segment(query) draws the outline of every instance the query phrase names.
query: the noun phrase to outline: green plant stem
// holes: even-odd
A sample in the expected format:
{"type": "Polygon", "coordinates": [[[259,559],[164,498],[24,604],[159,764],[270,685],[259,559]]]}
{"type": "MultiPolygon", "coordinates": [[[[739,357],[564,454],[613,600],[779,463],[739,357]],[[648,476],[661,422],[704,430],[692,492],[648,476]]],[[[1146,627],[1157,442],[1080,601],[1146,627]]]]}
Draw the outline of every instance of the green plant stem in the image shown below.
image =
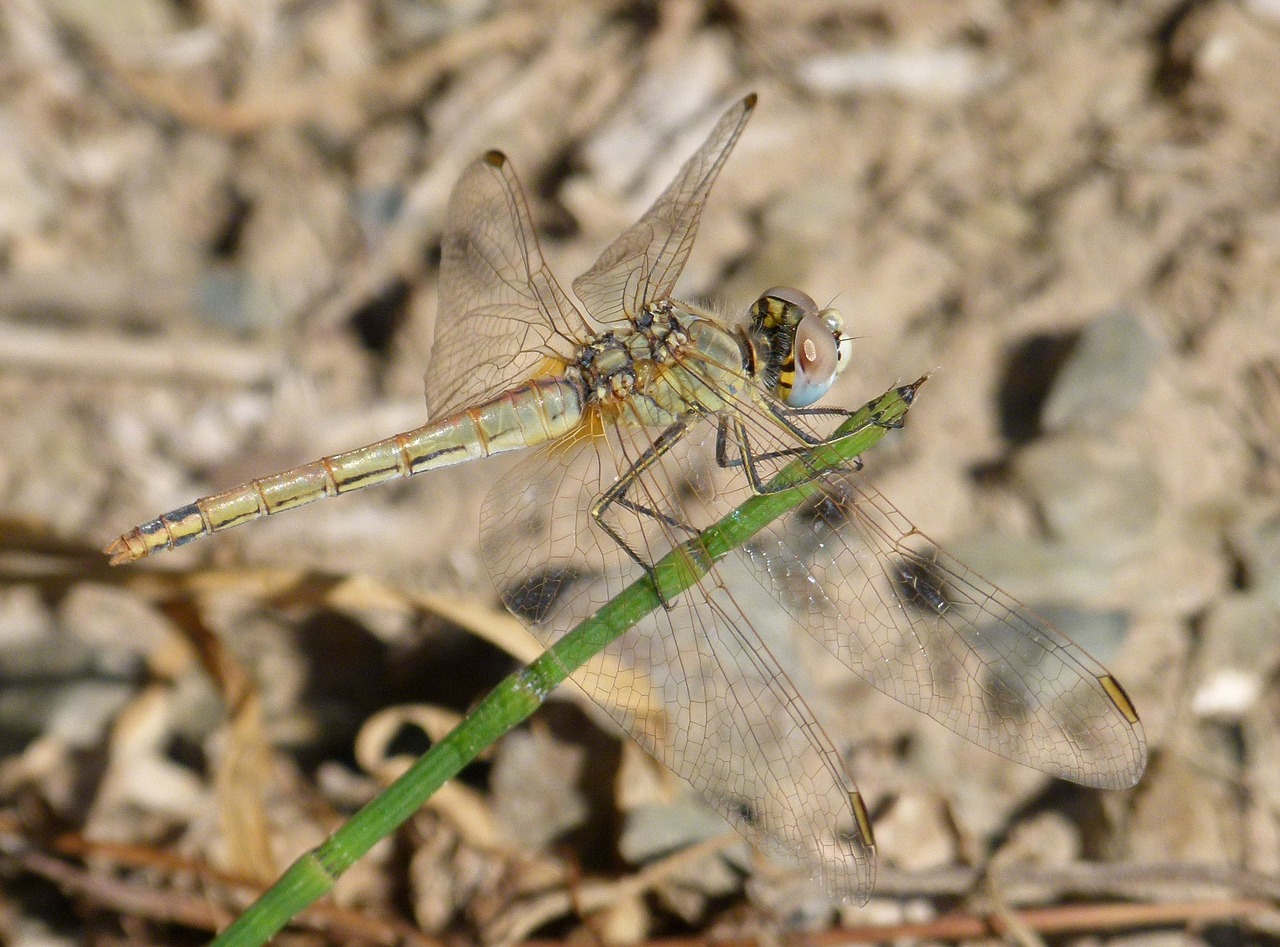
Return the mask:
{"type": "Polygon", "coordinates": [[[653,577],[640,577],[531,663],[502,681],[457,726],[380,795],[366,805],[324,843],[298,858],[271,888],[262,895],[213,942],[214,947],[259,947],[283,928],[292,918],[330,890],[339,876],[376,843],[412,816],[439,787],[456,775],[486,747],[530,716],[556,686],[645,616],[698,583],[716,562],[749,540],[772,521],[798,505],[819,489],[811,475],[847,466],[884,436],[888,429],[900,426],[922,380],[892,389],[848,417],[827,441],[785,467],[769,485],[780,490],[752,497],[691,540],[672,550],[654,566],[653,577]]]}

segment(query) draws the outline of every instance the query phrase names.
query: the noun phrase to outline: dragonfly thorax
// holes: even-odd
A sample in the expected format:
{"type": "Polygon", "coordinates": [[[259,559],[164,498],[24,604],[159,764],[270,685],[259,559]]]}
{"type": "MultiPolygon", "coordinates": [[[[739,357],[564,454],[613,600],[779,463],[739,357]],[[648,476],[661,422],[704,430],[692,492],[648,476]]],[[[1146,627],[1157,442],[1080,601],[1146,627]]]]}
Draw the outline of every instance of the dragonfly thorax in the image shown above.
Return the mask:
{"type": "Polygon", "coordinates": [[[689,334],[676,316],[673,304],[667,300],[645,306],[635,320],[638,335],[643,339],[648,350],[647,359],[658,365],[664,365],[673,361],[679,352],[689,341],[689,334]]]}
{"type": "Polygon", "coordinates": [[[612,395],[622,395],[634,388],[635,380],[634,360],[628,346],[613,332],[606,332],[593,338],[579,350],[572,372],[578,376],[589,399],[602,400],[612,395]]]}
{"type": "Polygon", "coordinates": [[[675,315],[673,306],[667,300],[644,307],[633,320],[633,331],[620,334],[610,331],[598,335],[580,348],[570,372],[580,380],[588,400],[598,402],[627,398],[638,390],[643,391],[656,374],[657,369],[672,362],[688,341],[688,335],[675,315]]]}

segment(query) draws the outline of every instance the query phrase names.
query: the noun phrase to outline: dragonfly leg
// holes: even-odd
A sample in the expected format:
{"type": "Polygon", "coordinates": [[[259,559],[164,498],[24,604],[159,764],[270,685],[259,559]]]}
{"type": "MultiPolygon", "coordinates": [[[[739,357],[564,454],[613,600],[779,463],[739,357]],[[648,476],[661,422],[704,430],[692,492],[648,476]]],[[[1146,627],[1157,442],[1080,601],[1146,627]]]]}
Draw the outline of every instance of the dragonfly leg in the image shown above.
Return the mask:
{"type": "Polygon", "coordinates": [[[847,409],[827,407],[813,407],[795,408],[772,404],[770,406],[774,413],[781,417],[789,418],[796,417],[821,417],[845,419],[852,416],[855,412],[847,409]]]}
{"type": "MultiPolygon", "coordinates": [[[[841,408],[819,407],[792,408],[776,403],[768,403],[770,411],[797,434],[811,444],[822,443],[825,439],[815,437],[790,423],[790,419],[796,417],[825,417],[845,419],[853,416],[856,412],[841,408]]],[[[899,429],[904,426],[905,418],[900,416],[892,422],[884,422],[882,412],[876,412],[870,420],[871,424],[889,429],[899,429]]]]}
{"type": "Polygon", "coordinates": [[[591,515],[599,527],[614,540],[627,555],[645,571],[665,609],[671,610],[672,603],[663,595],[652,565],[636,551],[622,534],[605,519],[606,512],[615,505],[638,515],[650,517],[672,529],[682,530],[696,536],[696,530],[676,518],[631,499],[626,494],[638,482],[641,475],[671,449],[688,431],[688,419],[681,418],[666,428],[605,493],[601,495],[591,509],[591,515]]]}
{"type": "Polygon", "coordinates": [[[905,418],[901,416],[890,422],[884,422],[882,412],[876,412],[871,419],[871,423],[889,430],[900,429],[904,427],[905,422],[905,418]]]}
{"type": "MultiPolygon", "coordinates": [[[[775,402],[767,402],[766,405],[774,416],[795,435],[811,446],[818,446],[829,439],[808,432],[793,422],[792,418],[803,417],[817,417],[846,419],[852,416],[855,412],[840,408],[820,407],[790,408],[775,402]]],[[[877,423],[874,418],[872,423],[877,423]]]]}
{"type": "Polygon", "coordinates": [[[716,464],[723,469],[742,468],[754,495],[764,495],[770,492],[767,485],[760,476],[757,465],[761,462],[784,457],[798,455],[808,451],[808,446],[759,454],[754,453],[740,419],[735,416],[722,415],[719,419],[716,446],[716,464]],[[731,436],[738,449],[738,455],[736,459],[729,455],[729,442],[731,436]]]}
{"type": "MultiPolygon", "coordinates": [[[[771,403],[767,405],[771,412],[794,433],[812,445],[824,443],[827,439],[815,436],[794,425],[790,419],[797,417],[822,417],[846,419],[857,413],[846,409],[821,407],[793,408],[771,403]]],[[[905,418],[899,417],[891,422],[884,422],[882,413],[877,412],[870,420],[871,424],[889,429],[898,429],[903,427],[905,418]]]]}
{"type": "MultiPolygon", "coordinates": [[[[793,458],[807,454],[811,447],[826,442],[821,438],[816,438],[791,424],[779,414],[779,419],[799,437],[807,441],[805,446],[761,453],[756,453],[751,446],[747,433],[740,419],[730,416],[720,416],[717,434],[716,455],[717,465],[725,469],[742,467],[754,494],[764,495],[793,487],[808,481],[812,477],[792,482],[772,490],[760,475],[758,467],[760,463],[778,459],[793,458]],[[731,435],[738,448],[738,458],[730,457],[728,445],[731,435]]],[[[861,460],[854,458],[855,469],[861,469],[861,460]]]]}
{"type": "MultiPolygon", "coordinates": [[[[815,436],[794,424],[791,418],[802,416],[814,416],[844,418],[852,417],[855,412],[836,408],[789,408],[773,403],[767,404],[772,414],[793,433],[807,443],[814,446],[825,443],[837,443],[841,438],[824,438],[815,436]]],[[[883,415],[878,412],[870,420],[871,424],[889,429],[901,428],[904,422],[901,418],[889,423],[883,422],[883,415]]],[[[855,470],[861,470],[863,466],[861,459],[854,457],[853,462],[855,470]]],[[[853,436],[853,431],[848,436],[853,436]]]]}
{"type": "MultiPolygon", "coordinates": [[[[774,402],[766,405],[775,418],[791,433],[810,447],[814,447],[826,443],[834,443],[840,439],[827,438],[813,434],[796,424],[792,419],[798,417],[822,417],[846,419],[856,413],[845,409],[820,407],[790,408],[774,402]]],[[[802,455],[805,451],[800,448],[757,455],[757,460],[802,455]]],[[[856,471],[863,467],[861,460],[855,457],[852,462],[856,471]]],[[[745,444],[745,430],[741,436],[745,444]]],[[[871,423],[878,423],[877,418],[871,423]]]]}
{"type": "MultiPolygon", "coordinates": [[[[746,443],[746,435],[739,421],[723,416],[719,420],[717,435],[716,455],[717,465],[723,469],[730,469],[740,467],[748,467],[754,462],[801,456],[809,452],[809,448],[823,443],[822,438],[811,438],[806,446],[750,455],[744,463],[741,447],[746,443]],[[734,439],[740,449],[740,459],[734,459],[728,454],[729,428],[732,423],[734,431],[734,439]]],[[[801,436],[805,436],[803,432],[796,432],[801,436]]],[[[748,476],[752,475],[749,469],[748,476]]]]}

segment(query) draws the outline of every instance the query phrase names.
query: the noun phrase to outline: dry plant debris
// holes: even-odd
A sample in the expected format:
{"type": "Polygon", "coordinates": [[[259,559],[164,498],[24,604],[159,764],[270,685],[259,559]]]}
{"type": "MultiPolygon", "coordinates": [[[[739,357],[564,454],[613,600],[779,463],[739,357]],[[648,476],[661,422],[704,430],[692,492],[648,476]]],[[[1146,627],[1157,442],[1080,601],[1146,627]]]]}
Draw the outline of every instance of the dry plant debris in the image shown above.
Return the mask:
{"type": "Polygon", "coordinates": [[[154,571],[108,572],[95,549],[125,527],[211,490],[421,423],[443,204],[462,165],[487,147],[502,146],[520,166],[556,272],[574,275],[655,195],[720,105],[753,88],[763,104],[714,194],[681,289],[738,308],[769,284],[796,284],[854,318],[859,363],[835,398],[857,405],[892,382],[938,368],[903,437],[869,458],[870,473],[907,514],[988,577],[1044,610],[1115,669],[1143,713],[1154,754],[1144,783],[1123,795],[1065,787],[966,746],[818,665],[812,679],[876,813],[883,872],[867,908],[841,907],[766,866],[571,695],[553,703],[344,879],[334,900],[299,919],[308,942],[431,943],[587,935],[607,942],[820,939],[1020,940],[1087,931],[1095,939],[1207,941],[1217,925],[1276,933],[1280,862],[1280,134],[1280,9],[1272,0],[1095,2],[504,2],[6,0],[0,4],[0,884],[0,939],[13,944],[192,943],[222,924],[294,854],[316,842],[529,649],[491,590],[475,545],[478,503],[499,466],[456,471],[308,509],[174,554],[154,571]]]}

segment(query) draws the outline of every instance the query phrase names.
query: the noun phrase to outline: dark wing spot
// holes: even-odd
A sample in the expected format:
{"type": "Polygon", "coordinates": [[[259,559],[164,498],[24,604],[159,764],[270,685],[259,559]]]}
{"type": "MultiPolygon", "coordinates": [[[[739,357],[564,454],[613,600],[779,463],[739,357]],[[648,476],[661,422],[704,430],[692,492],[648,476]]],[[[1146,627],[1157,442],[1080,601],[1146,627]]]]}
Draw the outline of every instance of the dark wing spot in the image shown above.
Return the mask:
{"type": "Polygon", "coordinates": [[[580,570],[561,567],[546,569],[532,574],[517,585],[505,592],[503,598],[508,608],[518,617],[527,622],[536,624],[544,621],[571,584],[585,576],[580,570]]]}
{"type": "Polygon", "coordinates": [[[1006,721],[1017,721],[1027,717],[1031,708],[1033,696],[1025,691],[1017,689],[1012,682],[1014,678],[991,673],[984,676],[983,686],[986,692],[986,703],[991,712],[1006,721]]]}
{"type": "Polygon", "coordinates": [[[945,614],[952,605],[944,578],[931,559],[912,554],[896,562],[893,576],[896,593],[902,602],[923,611],[938,615],[945,614]]]}
{"type": "Polygon", "coordinates": [[[822,530],[834,532],[845,526],[852,517],[852,501],[844,494],[837,495],[827,492],[821,492],[804,502],[797,510],[795,516],[802,521],[822,530]]]}
{"type": "Polygon", "coordinates": [[[757,813],[750,801],[742,799],[735,799],[730,801],[730,808],[742,822],[745,825],[753,825],[757,824],[757,813]]]}

